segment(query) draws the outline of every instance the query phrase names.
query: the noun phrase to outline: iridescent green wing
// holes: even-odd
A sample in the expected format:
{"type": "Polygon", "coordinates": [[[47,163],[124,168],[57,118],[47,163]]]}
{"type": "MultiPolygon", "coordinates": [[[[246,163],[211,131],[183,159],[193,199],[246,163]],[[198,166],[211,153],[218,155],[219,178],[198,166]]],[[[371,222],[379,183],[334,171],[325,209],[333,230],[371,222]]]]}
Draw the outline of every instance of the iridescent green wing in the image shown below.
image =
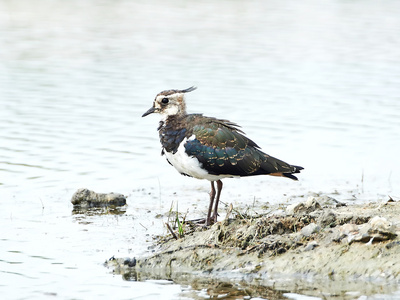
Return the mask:
{"type": "Polygon", "coordinates": [[[298,173],[301,167],[292,166],[280,160],[266,154],[259,149],[258,145],[244,135],[237,125],[228,121],[211,118],[201,117],[195,122],[191,132],[191,137],[185,144],[185,151],[189,156],[196,157],[210,174],[219,175],[224,174],[238,176],[246,176],[264,174],[268,174],[288,177],[292,179],[297,179],[291,173],[298,173]]]}
{"type": "Polygon", "coordinates": [[[211,174],[219,175],[226,174],[241,176],[247,176],[257,171],[265,159],[264,154],[258,150],[258,146],[252,141],[243,135],[238,126],[233,123],[224,120],[220,120],[209,118],[205,118],[193,126],[192,133],[192,138],[187,141],[185,145],[186,153],[191,156],[195,157],[202,163],[203,167],[211,174]]]}

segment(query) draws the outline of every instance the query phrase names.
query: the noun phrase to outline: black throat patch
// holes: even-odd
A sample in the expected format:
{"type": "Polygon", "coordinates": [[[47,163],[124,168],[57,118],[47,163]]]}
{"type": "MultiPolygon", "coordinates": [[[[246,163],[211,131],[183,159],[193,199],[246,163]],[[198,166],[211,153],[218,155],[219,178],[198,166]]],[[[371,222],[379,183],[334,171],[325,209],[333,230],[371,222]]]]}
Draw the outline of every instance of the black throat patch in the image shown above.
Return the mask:
{"type": "Polygon", "coordinates": [[[169,116],[166,122],[161,121],[158,128],[160,141],[164,150],[168,152],[175,154],[177,151],[180,144],[186,136],[188,130],[183,126],[179,126],[179,120],[177,120],[176,116],[169,116]]]}

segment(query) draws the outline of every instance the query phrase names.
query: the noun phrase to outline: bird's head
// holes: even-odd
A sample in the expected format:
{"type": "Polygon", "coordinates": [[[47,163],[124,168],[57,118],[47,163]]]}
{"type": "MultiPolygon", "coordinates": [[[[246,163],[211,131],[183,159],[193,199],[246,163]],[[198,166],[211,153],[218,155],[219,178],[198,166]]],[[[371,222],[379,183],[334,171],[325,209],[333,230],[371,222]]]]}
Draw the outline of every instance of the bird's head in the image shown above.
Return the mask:
{"type": "Polygon", "coordinates": [[[193,86],[183,90],[166,90],[159,93],[155,98],[152,107],[141,116],[144,117],[152,113],[158,113],[162,115],[163,119],[165,119],[169,116],[173,115],[186,114],[186,106],[184,98],[185,93],[190,92],[197,88],[193,86]]]}

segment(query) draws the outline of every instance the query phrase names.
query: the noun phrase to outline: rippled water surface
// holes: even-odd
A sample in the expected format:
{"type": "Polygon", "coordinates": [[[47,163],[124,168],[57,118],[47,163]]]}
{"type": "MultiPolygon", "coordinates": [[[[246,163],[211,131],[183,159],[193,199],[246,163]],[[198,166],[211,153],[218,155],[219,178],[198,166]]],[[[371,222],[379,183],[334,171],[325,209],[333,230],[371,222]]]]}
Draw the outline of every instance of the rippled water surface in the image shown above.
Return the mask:
{"type": "MultiPolygon", "coordinates": [[[[0,2],[0,222],[1,229],[0,288],[2,296],[11,299],[30,299],[54,296],[61,299],[116,298],[193,298],[183,286],[162,281],[130,282],[109,274],[101,263],[111,256],[133,256],[146,253],[154,235],[164,233],[163,220],[154,217],[168,211],[173,201],[193,216],[206,214],[208,182],[182,177],[160,157],[156,116],[141,117],[160,90],[196,85],[199,89],[187,95],[188,111],[233,120],[269,154],[305,168],[298,182],[266,177],[225,180],[223,200],[236,204],[254,201],[287,202],[311,192],[323,192],[345,201],[377,201],[391,197],[400,199],[400,37],[400,1],[288,1],[98,1],[22,0],[0,2]],[[100,192],[118,192],[129,196],[127,207],[118,212],[88,213],[73,212],[70,197],[81,186],[100,192]]],[[[202,291],[197,297],[206,297],[202,291]]]]}

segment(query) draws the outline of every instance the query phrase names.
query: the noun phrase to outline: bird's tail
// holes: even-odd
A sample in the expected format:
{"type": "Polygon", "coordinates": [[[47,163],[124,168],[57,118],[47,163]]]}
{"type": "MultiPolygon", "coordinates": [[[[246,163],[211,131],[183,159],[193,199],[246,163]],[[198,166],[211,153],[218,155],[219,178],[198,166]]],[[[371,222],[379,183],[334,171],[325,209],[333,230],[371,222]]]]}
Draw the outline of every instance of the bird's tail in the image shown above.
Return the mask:
{"type": "Polygon", "coordinates": [[[283,161],[278,159],[271,156],[266,155],[266,158],[261,165],[261,169],[263,169],[265,173],[266,174],[274,176],[280,176],[289,178],[293,180],[298,180],[298,178],[292,174],[299,173],[300,173],[300,171],[304,169],[303,167],[299,166],[291,165],[283,161]]]}
{"type": "Polygon", "coordinates": [[[290,165],[290,166],[292,169],[292,173],[282,173],[284,177],[286,177],[294,180],[298,180],[299,179],[295,176],[291,174],[296,173],[300,173],[300,171],[304,169],[303,167],[299,166],[290,165]]]}

